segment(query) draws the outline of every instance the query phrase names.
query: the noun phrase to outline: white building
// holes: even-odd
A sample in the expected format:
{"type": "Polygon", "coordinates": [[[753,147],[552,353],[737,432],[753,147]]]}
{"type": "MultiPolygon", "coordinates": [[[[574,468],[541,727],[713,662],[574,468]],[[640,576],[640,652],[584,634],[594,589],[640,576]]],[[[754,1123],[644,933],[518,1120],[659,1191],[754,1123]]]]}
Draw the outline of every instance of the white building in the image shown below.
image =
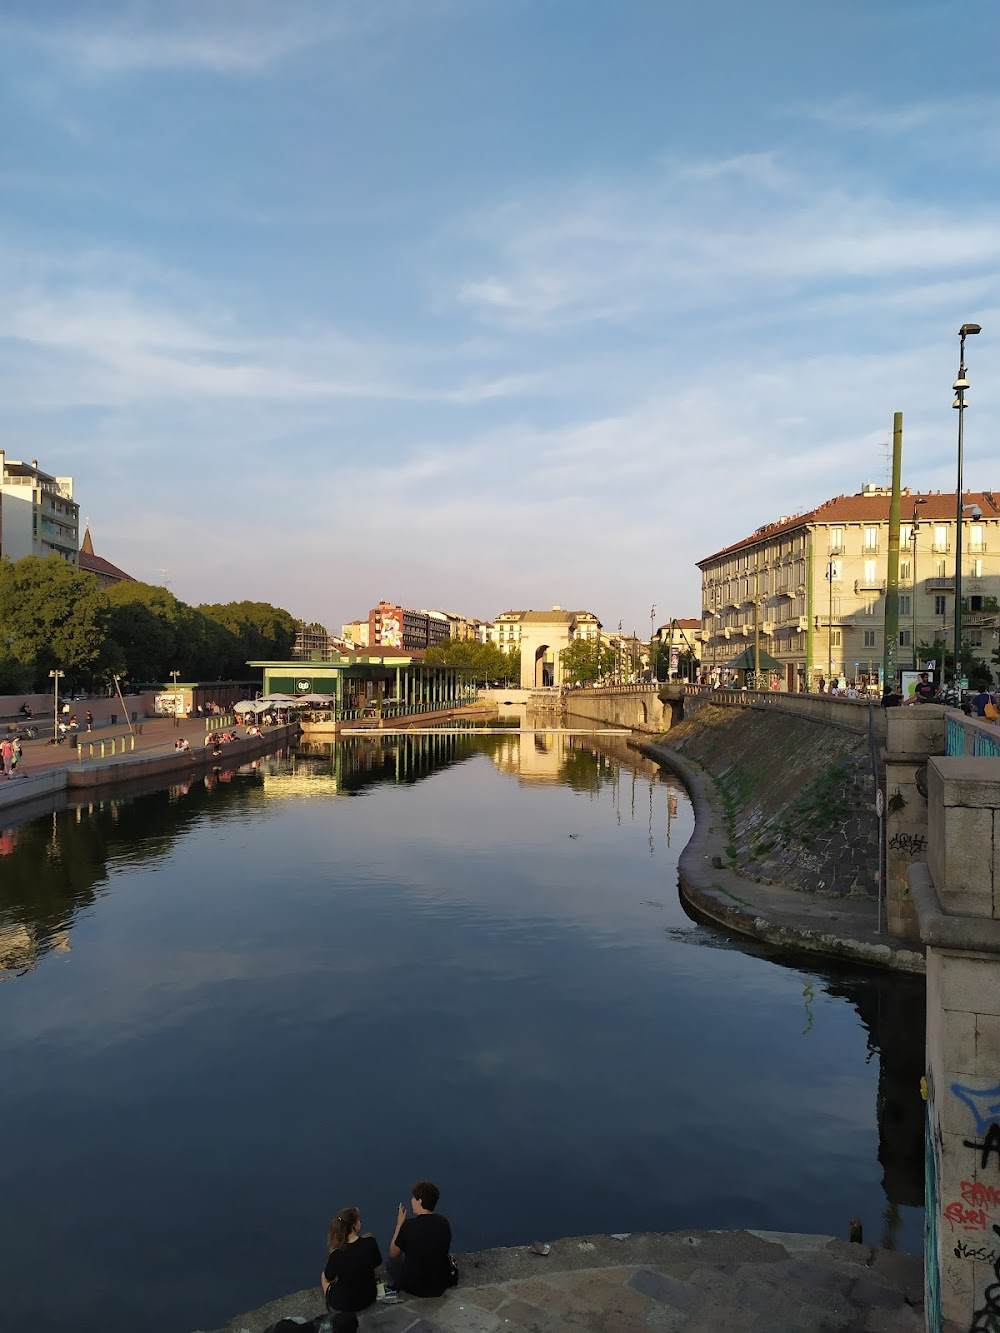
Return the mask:
{"type": "Polygon", "coordinates": [[[15,561],[31,555],[43,558],[54,555],[74,565],[78,565],[79,537],[79,506],[73,501],[73,479],[66,477],[54,477],[40,470],[36,459],[29,463],[8,459],[4,451],[0,449],[0,555],[15,561]]]}

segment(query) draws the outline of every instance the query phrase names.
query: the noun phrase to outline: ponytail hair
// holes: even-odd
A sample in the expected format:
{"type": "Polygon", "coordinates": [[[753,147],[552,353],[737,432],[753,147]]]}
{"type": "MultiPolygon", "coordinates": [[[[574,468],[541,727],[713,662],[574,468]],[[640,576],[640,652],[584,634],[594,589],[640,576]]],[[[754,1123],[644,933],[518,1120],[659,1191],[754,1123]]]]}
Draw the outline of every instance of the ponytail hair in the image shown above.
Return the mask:
{"type": "Polygon", "coordinates": [[[341,1210],[331,1222],[328,1231],[328,1248],[331,1253],[346,1246],[360,1218],[359,1210],[355,1207],[348,1207],[341,1210]]]}

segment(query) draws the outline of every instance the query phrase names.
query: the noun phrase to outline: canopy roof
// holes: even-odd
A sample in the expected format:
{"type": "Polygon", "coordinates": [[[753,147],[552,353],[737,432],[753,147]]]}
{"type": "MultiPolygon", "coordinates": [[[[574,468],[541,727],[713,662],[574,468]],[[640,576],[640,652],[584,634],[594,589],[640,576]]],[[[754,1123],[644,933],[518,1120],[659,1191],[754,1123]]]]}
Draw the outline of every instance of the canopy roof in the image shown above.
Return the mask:
{"type": "Polygon", "coordinates": [[[770,655],[765,649],[761,648],[759,654],[759,666],[754,663],[755,649],[751,646],[746,649],[734,660],[727,664],[730,669],[743,670],[782,670],[783,664],[770,655]]]}

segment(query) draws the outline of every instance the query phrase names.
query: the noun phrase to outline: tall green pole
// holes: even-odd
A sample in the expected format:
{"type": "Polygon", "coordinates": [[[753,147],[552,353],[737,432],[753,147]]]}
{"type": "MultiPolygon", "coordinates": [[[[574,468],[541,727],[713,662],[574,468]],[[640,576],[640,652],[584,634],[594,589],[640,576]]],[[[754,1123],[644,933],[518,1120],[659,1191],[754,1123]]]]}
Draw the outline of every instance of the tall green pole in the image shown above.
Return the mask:
{"type": "Polygon", "coordinates": [[[900,502],[901,478],[902,428],[902,413],[897,411],[894,415],[892,469],[892,486],[889,519],[889,533],[883,667],[885,689],[895,685],[898,671],[900,502]]]}

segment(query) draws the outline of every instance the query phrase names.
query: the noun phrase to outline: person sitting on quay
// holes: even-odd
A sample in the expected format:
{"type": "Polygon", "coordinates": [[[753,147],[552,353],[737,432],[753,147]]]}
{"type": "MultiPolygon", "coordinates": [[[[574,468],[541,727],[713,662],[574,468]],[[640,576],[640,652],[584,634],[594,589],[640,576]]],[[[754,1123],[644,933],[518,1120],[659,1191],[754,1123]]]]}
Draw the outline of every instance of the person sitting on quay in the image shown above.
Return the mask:
{"type": "Polygon", "coordinates": [[[438,1297],[457,1283],[458,1274],[450,1255],[452,1234],[448,1219],[434,1211],[440,1198],[438,1187],[431,1181],[418,1181],[412,1188],[411,1204],[413,1216],[409,1218],[403,1203],[399,1205],[395,1232],[389,1247],[388,1271],[397,1289],[418,1297],[438,1297]]]}
{"type": "Polygon", "coordinates": [[[76,714],[72,713],[69,718],[67,725],[69,730],[74,732],[78,730],[78,720],[76,714]]]}
{"type": "Polygon", "coordinates": [[[355,1207],[345,1208],[331,1221],[328,1232],[329,1255],[321,1277],[321,1284],[328,1310],[335,1315],[333,1329],[357,1327],[356,1319],[352,1324],[346,1319],[337,1322],[336,1314],[352,1315],[371,1306],[377,1298],[376,1275],[382,1264],[382,1256],[375,1238],[370,1234],[362,1235],[360,1211],[355,1207]]]}
{"type": "Polygon", "coordinates": [[[175,751],[182,753],[189,753],[191,748],[190,744],[186,738],[179,738],[175,743],[175,751]]]}
{"type": "Polygon", "coordinates": [[[30,720],[33,716],[33,712],[30,704],[25,700],[18,711],[26,720],[30,720]]]}

